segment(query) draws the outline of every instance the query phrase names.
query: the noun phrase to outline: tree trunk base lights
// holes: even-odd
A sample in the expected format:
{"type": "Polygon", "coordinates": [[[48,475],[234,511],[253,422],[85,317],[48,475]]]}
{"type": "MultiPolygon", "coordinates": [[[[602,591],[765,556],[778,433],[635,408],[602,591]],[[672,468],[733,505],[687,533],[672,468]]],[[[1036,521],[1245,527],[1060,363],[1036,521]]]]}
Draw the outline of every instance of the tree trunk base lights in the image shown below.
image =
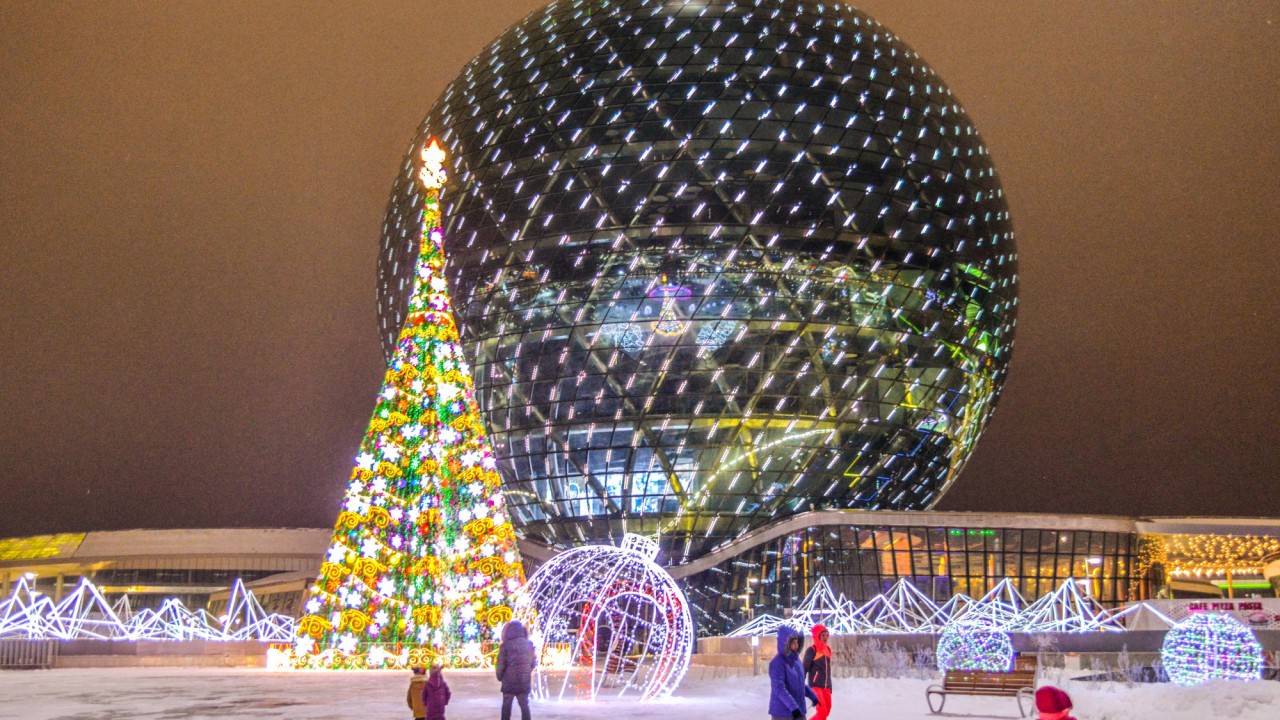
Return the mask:
{"type": "Polygon", "coordinates": [[[500,627],[512,617],[512,598],[524,582],[522,564],[491,447],[473,391],[473,382],[455,325],[446,281],[439,195],[446,179],[445,152],[433,138],[423,149],[420,177],[424,198],[421,244],[407,318],[361,447],[328,553],[298,624],[292,660],[297,668],[407,668],[439,663],[451,668],[488,666],[496,653],[500,627]]]}

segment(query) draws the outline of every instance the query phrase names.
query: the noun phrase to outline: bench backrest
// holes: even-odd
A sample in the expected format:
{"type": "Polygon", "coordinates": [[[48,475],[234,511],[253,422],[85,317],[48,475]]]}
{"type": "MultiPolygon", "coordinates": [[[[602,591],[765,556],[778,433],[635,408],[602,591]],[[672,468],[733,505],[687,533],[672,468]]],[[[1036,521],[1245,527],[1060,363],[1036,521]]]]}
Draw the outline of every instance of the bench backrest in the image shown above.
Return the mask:
{"type": "Polygon", "coordinates": [[[944,680],[944,691],[951,692],[982,694],[1003,694],[1014,695],[1022,688],[1035,688],[1036,674],[1034,670],[1015,670],[1008,672],[996,672],[965,670],[947,670],[944,680]]]}

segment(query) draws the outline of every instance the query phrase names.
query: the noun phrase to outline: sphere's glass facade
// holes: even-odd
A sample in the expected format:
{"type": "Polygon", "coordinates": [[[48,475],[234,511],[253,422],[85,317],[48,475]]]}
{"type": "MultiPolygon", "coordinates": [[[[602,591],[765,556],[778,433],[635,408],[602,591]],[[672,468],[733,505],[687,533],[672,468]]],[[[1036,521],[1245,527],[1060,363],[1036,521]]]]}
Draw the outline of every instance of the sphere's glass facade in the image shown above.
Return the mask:
{"type": "Polygon", "coordinates": [[[379,315],[388,344],[399,330],[421,222],[413,165],[423,144],[436,135],[451,153],[450,182],[443,197],[450,288],[516,521],[527,537],[562,545],[621,539],[623,532],[659,533],[668,563],[679,563],[754,528],[810,507],[921,509],[933,506],[962,468],[993,409],[1010,358],[1016,303],[1016,254],[1005,199],[984,145],[956,99],[915,53],[877,22],[840,2],[773,0],[559,0],[509,29],[469,64],[440,97],[418,132],[393,191],[380,256],[379,315]]]}

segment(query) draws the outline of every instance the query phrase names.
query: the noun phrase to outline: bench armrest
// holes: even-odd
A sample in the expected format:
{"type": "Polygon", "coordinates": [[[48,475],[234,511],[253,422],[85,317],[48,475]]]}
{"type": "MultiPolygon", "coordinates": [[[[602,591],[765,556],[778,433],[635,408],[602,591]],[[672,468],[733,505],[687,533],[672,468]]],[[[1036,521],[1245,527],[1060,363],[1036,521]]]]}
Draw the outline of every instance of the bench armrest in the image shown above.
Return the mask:
{"type": "Polygon", "coordinates": [[[936,714],[940,713],[945,705],[946,695],[946,691],[942,686],[936,685],[931,685],[926,690],[926,700],[929,706],[931,713],[936,714]],[[938,699],[938,704],[935,709],[934,702],[935,695],[938,699]]]}
{"type": "Polygon", "coordinates": [[[1021,717],[1026,718],[1030,709],[1034,709],[1034,691],[1030,688],[1024,687],[1019,689],[1016,697],[1021,717]],[[1024,699],[1027,703],[1028,711],[1023,709],[1024,699]]]}

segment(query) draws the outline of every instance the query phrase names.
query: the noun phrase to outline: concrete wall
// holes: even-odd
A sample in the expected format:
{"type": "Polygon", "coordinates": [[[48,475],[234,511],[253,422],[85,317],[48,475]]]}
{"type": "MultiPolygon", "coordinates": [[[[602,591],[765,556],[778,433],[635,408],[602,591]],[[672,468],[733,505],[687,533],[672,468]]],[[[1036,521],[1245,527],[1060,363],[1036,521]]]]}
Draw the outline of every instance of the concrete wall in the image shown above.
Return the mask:
{"type": "Polygon", "coordinates": [[[253,642],[225,642],[191,641],[180,642],[136,641],[79,640],[60,642],[55,668],[145,667],[228,667],[261,668],[266,666],[267,643],[253,642]]]}
{"type": "MultiPolygon", "coordinates": [[[[1088,670],[1096,662],[1105,667],[1115,665],[1121,652],[1128,652],[1130,662],[1148,665],[1159,656],[1166,631],[1151,630],[1108,633],[1066,633],[1047,635],[1033,635],[1025,633],[1011,633],[1010,637],[1016,653],[1052,656],[1052,662],[1059,665],[1065,662],[1069,670],[1088,670]]],[[[903,650],[910,656],[926,650],[931,654],[936,646],[936,634],[887,634],[832,637],[829,643],[836,656],[848,658],[853,654],[864,652],[868,644],[878,642],[883,650],[903,650]]],[[[692,660],[695,665],[717,668],[753,668],[751,638],[706,637],[697,640],[697,651],[692,660]]],[[[1273,656],[1280,651],[1280,630],[1255,630],[1255,634],[1265,650],[1273,656]]],[[[763,668],[776,653],[775,636],[759,637],[756,663],[763,668]]]]}
{"type": "MultiPolygon", "coordinates": [[[[1145,631],[1042,634],[1010,633],[1015,651],[1022,653],[1038,651],[1041,638],[1051,638],[1057,652],[1118,652],[1126,648],[1131,652],[1159,652],[1166,631],[1145,631]]],[[[937,635],[931,634],[884,634],[879,635],[837,636],[829,640],[833,651],[844,650],[848,644],[876,640],[889,647],[901,647],[909,651],[935,647],[937,635]]],[[[705,637],[697,640],[697,654],[751,656],[751,638],[705,637]]],[[[1280,651],[1280,630],[1254,630],[1255,634],[1266,652],[1280,651]]],[[[759,656],[770,659],[776,652],[775,635],[759,637],[759,656]]],[[[806,637],[806,648],[812,641],[806,637]]]]}

